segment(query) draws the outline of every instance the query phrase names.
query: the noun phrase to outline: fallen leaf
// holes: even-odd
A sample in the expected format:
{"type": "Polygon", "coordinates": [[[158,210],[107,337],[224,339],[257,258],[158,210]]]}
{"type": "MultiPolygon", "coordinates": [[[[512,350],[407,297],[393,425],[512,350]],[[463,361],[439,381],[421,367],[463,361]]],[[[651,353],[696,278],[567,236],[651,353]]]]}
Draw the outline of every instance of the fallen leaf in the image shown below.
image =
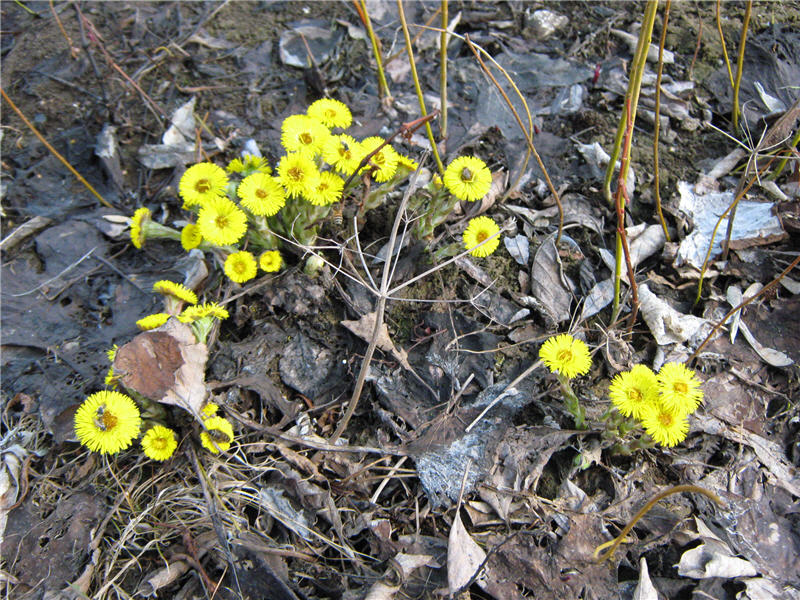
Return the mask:
{"type": "MultiPolygon", "coordinates": [[[[357,336],[369,344],[375,331],[376,311],[374,311],[366,314],[357,320],[344,320],[340,323],[357,336]]],[[[402,349],[397,349],[391,339],[385,322],[382,322],[378,331],[377,340],[377,347],[381,350],[392,355],[405,369],[411,371],[412,369],[408,361],[407,353],[402,349]]]]}
{"type": "MultiPolygon", "coordinates": [[[[486,557],[486,553],[471,537],[462,523],[459,513],[456,512],[449,536],[448,545],[448,561],[447,570],[449,591],[452,594],[468,584],[471,579],[483,563],[486,557]]],[[[485,587],[485,581],[479,576],[476,581],[481,587],[485,587]]]]}
{"type": "Polygon", "coordinates": [[[651,292],[646,284],[642,284],[639,288],[640,310],[643,317],[658,344],[663,345],[686,341],[698,334],[703,327],[707,325],[707,320],[688,314],[682,314],[651,292]]]}
{"type": "Polygon", "coordinates": [[[640,575],[638,583],[633,595],[633,600],[658,600],[658,593],[656,589],[653,585],[650,579],[648,570],[647,563],[644,557],[640,557],[640,575]]]}

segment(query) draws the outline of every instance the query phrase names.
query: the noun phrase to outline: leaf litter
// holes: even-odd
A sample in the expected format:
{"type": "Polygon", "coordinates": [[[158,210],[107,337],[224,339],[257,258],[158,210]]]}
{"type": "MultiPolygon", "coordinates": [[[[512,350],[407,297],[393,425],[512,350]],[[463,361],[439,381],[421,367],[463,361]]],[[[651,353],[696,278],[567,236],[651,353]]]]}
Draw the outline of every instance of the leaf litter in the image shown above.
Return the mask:
{"type": "MultiPolygon", "coordinates": [[[[798,305],[791,288],[737,313],[739,336],[722,331],[699,356],[707,404],[691,418],[691,435],[679,449],[615,455],[595,431],[573,431],[549,378],[533,375],[509,390],[506,385],[532,362],[539,341],[575,321],[589,328],[599,365],[579,388],[589,414],[603,414],[606,382],[623,365],[689,355],[744,288],[769,282],[797,249],[785,199],[771,204],[756,196],[758,228],[745,199],[737,214],[730,262],[709,272],[711,292],[694,311],[681,260],[698,267],[708,246],[690,240],[720,214],[719,207],[701,211],[704,191],[695,190],[693,208],[681,207],[685,183],[730,151],[732,142],[706,128],[711,110],[725,114],[723,93],[685,75],[695,40],[685,41],[661,87],[664,138],[687,153],[686,165],[668,157],[668,212],[678,221],[680,246],[663,249],[663,231],[651,214],[648,160],[637,160],[629,234],[645,324],[630,336],[608,329],[610,214],[597,198],[603,157],[627,80],[628,45],[618,34],[636,17],[599,4],[566,18],[560,5],[530,15],[480,4],[466,6],[456,21],[481,44],[488,31],[501,41],[496,57],[516,74],[534,111],[537,142],[563,194],[568,237],[557,247],[552,236],[557,210],[530,166],[510,205],[498,193],[481,210],[511,216],[520,230],[492,262],[462,261],[436,283],[416,287],[413,294],[470,302],[420,310],[396,301],[381,326],[380,356],[368,369],[372,392],[341,441],[327,445],[374,322],[365,317],[374,309],[357,284],[308,279],[296,270],[243,291],[218,289],[233,317],[210,343],[210,357],[171,329],[163,340],[174,360],[148,365],[137,353],[123,369],[162,400],[171,388],[177,402],[196,411],[208,393],[235,421],[241,452],[195,466],[185,454],[160,472],[147,465],[113,470],[136,500],[135,511],[99,462],[74,449],[69,409],[101,384],[106,349],[140,340],[131,324],[153,308],[148,287],[176,267],[166,243],[133,254],[108,224],[131,213],[138,193],[165,223],[176,218],[175,185],[198,141],[208,154],[231,152],[255,136],[266,157],[277,156],[279,118],[297,108],[318,82],[347,96],[363,127],[377,133],[392,118],[379,113],[363,30],[350,7],[321,5],[313,23],[295,6],[152,6],[119,4],[89,10],[107,40],[125,37],[158,59],[140,71],[171,123],[155,121],[135,92],[121,99],[113,119],[121,169],[93,157],[96,135],[75,135],[76,167],[97,179],[121,213],[92,212],[33,141],[13,146],[5,134],[4,227],[13,230],[38,214],[56,220],[3,248],[3,312],[4,428],[37,432],[35,451],[22,461],[13,443],[3,455],[7,490],[15,498],[2,535],[6,566],[24,593],[40,583],[52,595],[72,584],[88,596],[201,594],[202,583],[225,577],[220,597],[424,597],[470,586],[473,596],[562,598],[675,597],[678,589],[725,598],[797,598],[798,432],[794,362],[799,352],[792,328],[798,305]],[[706,486],[727,501],[723,509],[687,496],[657,507],[632,532],[613,566],[593,562],[594,547],[610,540],[651,495],[668,484],[687,480],[706,486]],[[464,428],[496,399],[501,398],[469,433],[464,428]],[[293,23],[306,27],[308,51],[293,23]],[[749,330],[758,355],[742,342],[749,330]],[[463,491],[465,511],[452,510],[463,491]],[[343,323],[362,323],[351,336],[343,323]],[[180,532],[162,524],[188,523],[180,532]],[[210,486],[219,504],[202,494],[210,486]],[[160,50],[163,36],[176,44],[160,50]]],[[[450,149],[475,146],[515,176],[525,150],[519,132],[471,58],[453,46],[450,149]]],[[[32,44],[24,27],[12,27],[15,44],[4,56],[4,86],[27,73],[24,85],[55,102],[25,106],[52,130],[68,123],[62,106],[70,99],[90,114],[101,85],[86,66],[59,73],[61,80],[80,83],[89,95],[33,71],[52,72],[54,67],[19,52],[32,44]]],[[[748,122],[791,108],[795,99],[783,80],[793,67],[792,47],[780,42],[777,58],[764,57],[765,43],[783,40],[768,24],[752,38],[755,54],[744,54],[748,122]]],[[[378,3],[370,10],[381,36],[398,24],[393,6],[378,3]]],[[[407,69],[393,70],[398,107],[414,107],[407,69]]],[[[677,9],[684,22],[704,21],[709,54],[713,17],[694,6],[677,9]]],[[[746,154],[715,174],[713,193],[732,194],[729,172],[746,154]]],[[[645,128],[655,80],[646,72],[641,127],[645,128]]],[[[437,38],[429,31],[418,46],[432,66],[437,38]]],[[[61,35],[49,20],[44,44],[64,50],[61,35]]],[[[74,41],[81,34],[69,11],[56,7],[74,41]]],[[[408,15],[422,24],[431,12],[420,3],[408,15]]],[[[711,73],[718,61],[700,54],[697,68],[711,73]]],[[[4,8],[12,24],[30,17],[4,8]]]]}

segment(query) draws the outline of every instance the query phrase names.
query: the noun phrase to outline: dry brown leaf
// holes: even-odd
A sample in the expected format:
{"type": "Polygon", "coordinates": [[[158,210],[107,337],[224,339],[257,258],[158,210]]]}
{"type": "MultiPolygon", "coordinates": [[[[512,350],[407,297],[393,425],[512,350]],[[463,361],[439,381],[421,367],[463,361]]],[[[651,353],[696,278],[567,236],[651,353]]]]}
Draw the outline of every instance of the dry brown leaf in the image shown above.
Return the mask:
{"type": "MultiPolygon", "coordinates": [[[[376,310],[366,314],[357,320],[344,320],[340,323],[354,334],[366,342],[370,343],[375,330],[376,310]]],[[[378,332],[377,347],[381,350],[392,355],[405,369],[412,370],[408,360],[407,353],[402,349],[398,349],[393,343],[389,335],[388,329],[384,321],[382,322],[378,332]]]]}
{"type": "MultiPolygon", "coordinates": [[[[468,583],[483,563],[486,557],[484,550],[474,541],[465,528],[457,511],[449,534],[448,547],[448,567],[447,571],[449,592],[454,593],[468,583]]],[[[485,587],[485,582],[482,576],[479,576],[476,581],[481,587],[485,587]]]]}

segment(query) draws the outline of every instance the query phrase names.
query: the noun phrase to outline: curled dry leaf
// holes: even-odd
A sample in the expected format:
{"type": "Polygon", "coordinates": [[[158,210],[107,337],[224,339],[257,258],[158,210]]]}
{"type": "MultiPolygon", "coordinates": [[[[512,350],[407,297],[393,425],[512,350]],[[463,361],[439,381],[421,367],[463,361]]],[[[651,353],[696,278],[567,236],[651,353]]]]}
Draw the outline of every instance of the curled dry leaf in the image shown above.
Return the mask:
{"type": "MultiPolygon", "coordinates": [[[[463,587],[469,582],[483,563],[486,557],[486,553],[471,537],[462,523],[459,513],[456,511],[448,542],[448,587],[451,594],[463,587]]],[[[476,581],[480,587],[485,587],[485,580],[479,576],[476,581]]]]}

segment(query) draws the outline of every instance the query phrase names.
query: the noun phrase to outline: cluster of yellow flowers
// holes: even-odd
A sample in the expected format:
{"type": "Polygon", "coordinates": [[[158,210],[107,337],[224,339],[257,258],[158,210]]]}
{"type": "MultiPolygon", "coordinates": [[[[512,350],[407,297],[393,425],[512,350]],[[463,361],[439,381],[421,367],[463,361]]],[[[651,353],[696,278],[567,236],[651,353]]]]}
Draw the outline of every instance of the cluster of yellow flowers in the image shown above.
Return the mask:
{"type": "MultiPolygon", "coordinates": [[[[694,372],[681,363],[670,362],[663,365],[658,374],[643,364],[634,365],[631,370],[615,375],[609,387],[609,395],[614,406],[621,415],[638,421],[653,441],[668,447],[675,446],[686,438],[689,429],[688,416],[697,409],[703,398],[701,383],[694,372]]],[[[591,366],[591,359],[587,344],[567,334],[561,334],[548,339],[540,349],[539,355],[542,361],[550,370],[568,380],[587,373],[591,366]]]]}
{"type": "MultiPolygon", "coordinates": [[[[345,193],[368,177],[377,184],[385,184],[386,191],[418,168],[414,160],[400,153],[383,138],[375,135],[359,141],[342,131],[352,124],[352,116],[348,107],[340,101],[324,98],[312,103],[305,114],[291,115],[282,122],[281,143],[286,153],[279,159],[274,173],[265,158],[248,154],[234,159],[224,168],[208,161],[189,166],[181,178],[178,189],[185,209],[195,214],[197,219],[178,232],[153,221],[147,207],[137,209],[131,220],[130,232],[133,245],[140,249],[148,237],[179,239],[184,249],[218,247],[225,251],[224,272],[235,283],[244,283],[256,277],[259,267],[266,272],[277,272],[283,264],[276,233],[291,234],[304,244],[311,244],[316,238],[316,225],[329,215],[331,205],[341,201],[345,193]],[[250,250],[238,248],[246,240],[248,248],[261,250],[257,258],[250,250]],[[354,179],[345,191],[345,177],[354,179]],[[358,171],[359,178],[351,178],[358,171]]],[[[440,182],[456,199],[473,201],[483,198],[491,186],[492,174],[481,159],[470,156],[459,156],[448,165],[440,182]]],[[[489,217],[479,217],[471,220],[463,235],[464,246],[476,256],[488,256],[499,244],[499,227],[489,217]]]]}
{"type": "Polygon", "coordinates": [[[616,375],[610,384],[609,393],[613,404],[622,415],[639,421],[647,434],[655,441],[662,445],[669,447],[675,446],[686,438],[689,429],[688,416],[697,409],[703,398],[701,383],[694,372],[681,363],[670,362],[663,365],[657,375],[645,365],[635,365],[631,370],[616,375]]]}
{"type": "MultiPolygon", "coordinates": [[[[116,391],[104,390],[91,395],[79,406],[74,418],[74,429],[79,442],[91,451],[109,455],[117,453],[130,447],[139,436],[142,425],[142,419],[138,405],[131,397],[116,391]]],[[[202,445],[214,454],[230,448],[233,438],[232,424],[226,418],[215,416],[218,406],[208,402],[202,411],[203,422],[205,430],[200,434],[202,445]]],[[[176,431],[157,423],[150,426],[141,437],[140,443],[145,456],[156,461],[165,461],[173,455],[178,445],[176,431]]]]}

